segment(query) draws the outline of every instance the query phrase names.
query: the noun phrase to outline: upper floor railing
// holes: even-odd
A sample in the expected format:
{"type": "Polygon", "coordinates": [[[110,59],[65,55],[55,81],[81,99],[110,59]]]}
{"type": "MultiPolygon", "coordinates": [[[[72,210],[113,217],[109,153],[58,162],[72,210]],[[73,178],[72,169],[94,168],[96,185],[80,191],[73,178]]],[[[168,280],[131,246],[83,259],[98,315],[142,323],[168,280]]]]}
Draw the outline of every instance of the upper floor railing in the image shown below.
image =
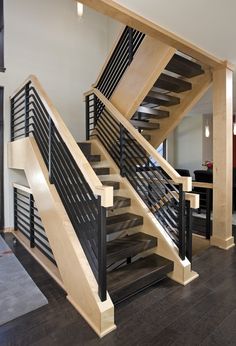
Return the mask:
{"type": "Polygon", "coordinates": [[[36,77],[30,76],[23,85],[11,98],[11,141],[30,136],[34,137],[37,143],[45,163],[48,169],[49,181],[54,184],[66,210],[71,222],[83,248],[98,283],[99,294],[102,301],[106,299],[106,244],[105,221],[106,207],[113,206],[113,195],[112,188],[103,186],[67,128],[61,118],[44,91],[36,77]]]}
{"type": "Polygon", "coordinates": [[[192,187],[191,177],[181,177],[166,160],[157,153],[157,152],[145,139],[118,111],[97,89],[93,89],[91,92],[86,94],[87,124],[89,124],[89,128],[87,132],[88,139],[96,136],[102,143],[116,163],[120,170],[122,176],[126,177],[153,214],[157,219],[174,242],[178,246],[181,259],[188,257],[191,261],[191,214],[189,201],[185,199],[185,191],[191,191],[192,187]],[[102,110],[98,111],[96,103],[102,104],[102,110]]]}
{"type": "Polygon", "coordinates": [[[104,67],[96,83],[96,88],[100,91],[109,99],[113,93],[115,89],[125,72],[128,67],[131,63],[135,54],[143,40],[146,35],[136,30],[126,26],[114,48],[109,58],[105,63],[104,67]]]}

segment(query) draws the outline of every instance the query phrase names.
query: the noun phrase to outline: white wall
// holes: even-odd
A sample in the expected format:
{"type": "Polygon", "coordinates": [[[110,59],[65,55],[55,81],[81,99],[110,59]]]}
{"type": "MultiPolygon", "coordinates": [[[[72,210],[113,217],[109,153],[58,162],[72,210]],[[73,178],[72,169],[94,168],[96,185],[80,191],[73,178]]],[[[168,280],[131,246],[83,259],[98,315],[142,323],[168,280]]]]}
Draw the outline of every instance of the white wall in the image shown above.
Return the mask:
{"type": "Polygon", "coordinates": [[[109,26],[108,35],[108,45],[109,43],[110,47],[113,47],[115,41],[120,32],[125,28],[125,25],[124,25],[117,21],[115,21],[112,19],[108,17],[108,28],[109,26]]]}
{"type": "MultiPolygon", "coordinates": [[[[0,85],[5,87],[5,153],[7,143],[9,139],[9,97],[12,93],[30,74],[34,74],[38,77],[46,91],[61,114],[76,140],[85,140],[85,117],[83,98],[83,92],[87,91],[95,80],[108,52],[111,42],[108,28],[112,26],[112,22],[105,17],[87,8],[82,19],[78,18],[76,11],[76,2],[72,0],[6,0],[5,5],[5,65],[7,69],[5,74],[0,73],[0,85]]],[[[12,226],[12,190],[11,185],[12,181],[24,182],[24,176],[8,170],[5,156],[5,210],[6,214],[5,223],[6,227],[12,226]]]]}
{"type": "Polygon", "coordinates": [[[202,164],[202,114],[196,114],[193,116],[189,116],[185,117],[179,125],[171,136],[168,142],[168,161],[176,168],[189,169],[191,175],[193,175],[193,171],[199,169],[203,169],[202,164]]]}

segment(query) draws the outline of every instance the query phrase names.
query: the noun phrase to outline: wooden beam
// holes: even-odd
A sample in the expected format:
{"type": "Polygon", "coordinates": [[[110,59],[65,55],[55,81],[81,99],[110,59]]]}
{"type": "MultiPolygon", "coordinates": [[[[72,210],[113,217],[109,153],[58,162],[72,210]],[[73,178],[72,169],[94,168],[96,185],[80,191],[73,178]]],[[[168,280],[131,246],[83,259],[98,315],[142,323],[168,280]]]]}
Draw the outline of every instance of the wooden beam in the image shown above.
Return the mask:
{"type": "Polygon", "coordinates": [[[213,203],[213,233],[211,239],[211,244],[224,249],[228,249],[234,246],[234,238],[232,235],[232,155],[232,137],[233,115],[233,75],[232,71],[226,68],[218,69],[213,72],[213,163],[213,182],[214,186],[213,203]]]}
{"type": "Polygon", "coordinates": [[[170,116],[167,118],[159,119],[157,123],[160,123],[160,130],[153,130],[151,134],[152,136],[151,140],[151,144],[156,148],[168,137],[184,117],[193,107],[197,103],[210,87],[212,83],[212,75],[210,70],[206,71],[205,70],[205,74],[192,79],[192,90],[186,92],[181,95],[177,95],[181,98],[180,104],[175,106],[169,107],[170,116]]]}
{"type": "Polygon", "coordinates": [[[132,117],[143,100],[148,93],[175,53],[176,50],[161,42],[150,37],[145,37],[134,57],[132,63],[127,70],[116,88],[110,100],[113,105],[127,118],[132,117]]]}
{"type": "Polygon", "coordinates": [[[165,29],[151,21],[146,19],[143,17],[125,7],[118,4],[114,1],[110,0],[80,0],[80,2],[99,12],[116,20],[124,24],[134,28],[154,38],[159,40],[168,45],[198,60],[203,63],[212,67],[219,67],[226,62],[224,62],[204,50],[171,32],[165,29]]]}

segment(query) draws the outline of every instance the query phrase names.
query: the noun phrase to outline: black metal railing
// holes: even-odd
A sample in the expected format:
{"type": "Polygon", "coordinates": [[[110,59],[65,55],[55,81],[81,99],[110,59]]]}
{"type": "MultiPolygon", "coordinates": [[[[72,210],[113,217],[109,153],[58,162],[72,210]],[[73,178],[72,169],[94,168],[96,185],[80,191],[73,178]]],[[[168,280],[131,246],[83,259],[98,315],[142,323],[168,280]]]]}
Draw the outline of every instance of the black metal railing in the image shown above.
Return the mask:
{"type": "Polygon", "coordinates": [[[28,82],[11,100],[11,142],[30,135],[34,137],[37,143],[49,173],[49,181],[54,184],[57,190],[85,253],[96,278],[98,283],[99,295],[102,301],[106,300],[106,248],[105,225],[106,209],[101,206],[101,200],[100,196],[95,196],[62,138],[32,82],[28,82]]]}
{"type": "Polygon", "coordinates": [[[97,136],[116,163],[120,170],[121,175],[127,178],[139,195],[149,208],[178,247],[181,259],[184,259],[186,255],[191,259],[191,239],[190,232],[191,218],[190,205],[186,202],[182,184],[175,186],[165,172],[158,164],[143,148],[128,131],[108,110],[103,103],[103,112],[98,114],[96,103],[99,99],[93,94],[86,97],[87,109],[87,122],[88,126],[87,131],[88,138],[97,136]]]}
{"type": "Polygon", "coordinates": [[[14,231],[20,231],[23,235],[27,237],[30,243],[31,248],[37,247],[50,261],[56,264],[50,245],[35,203],[34,199],[32,194],[24,191],[15,187],[14,188],[14,231]]]}
{"type": "Polygon", "coordinates": [[[127,26],[124,30],[104,70],[98,82],[97,83],[96,88],[100,91],[109,99],[113,93],[115,89],[125,72],[128,67],[131,63],[135,54],[143,40],[146,35],[138,31],[127,26]]]}

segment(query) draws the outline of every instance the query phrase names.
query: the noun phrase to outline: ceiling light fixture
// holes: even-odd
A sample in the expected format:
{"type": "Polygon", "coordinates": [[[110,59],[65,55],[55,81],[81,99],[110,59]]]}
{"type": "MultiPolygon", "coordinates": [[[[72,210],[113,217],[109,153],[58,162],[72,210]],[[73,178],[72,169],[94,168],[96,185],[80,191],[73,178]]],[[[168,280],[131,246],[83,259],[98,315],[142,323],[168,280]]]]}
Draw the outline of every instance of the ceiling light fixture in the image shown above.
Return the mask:
{"type": "Polygon", "coordinates": [[[77,13],[80,18],[83,16],[83,4],[77,1],[77,13]]]}
{"type": "Polygon", "coordinates": [[[208,119],[205,126],[205,137],[208,138],[210,137],[210,129],[208,121],[208,119]]]}

